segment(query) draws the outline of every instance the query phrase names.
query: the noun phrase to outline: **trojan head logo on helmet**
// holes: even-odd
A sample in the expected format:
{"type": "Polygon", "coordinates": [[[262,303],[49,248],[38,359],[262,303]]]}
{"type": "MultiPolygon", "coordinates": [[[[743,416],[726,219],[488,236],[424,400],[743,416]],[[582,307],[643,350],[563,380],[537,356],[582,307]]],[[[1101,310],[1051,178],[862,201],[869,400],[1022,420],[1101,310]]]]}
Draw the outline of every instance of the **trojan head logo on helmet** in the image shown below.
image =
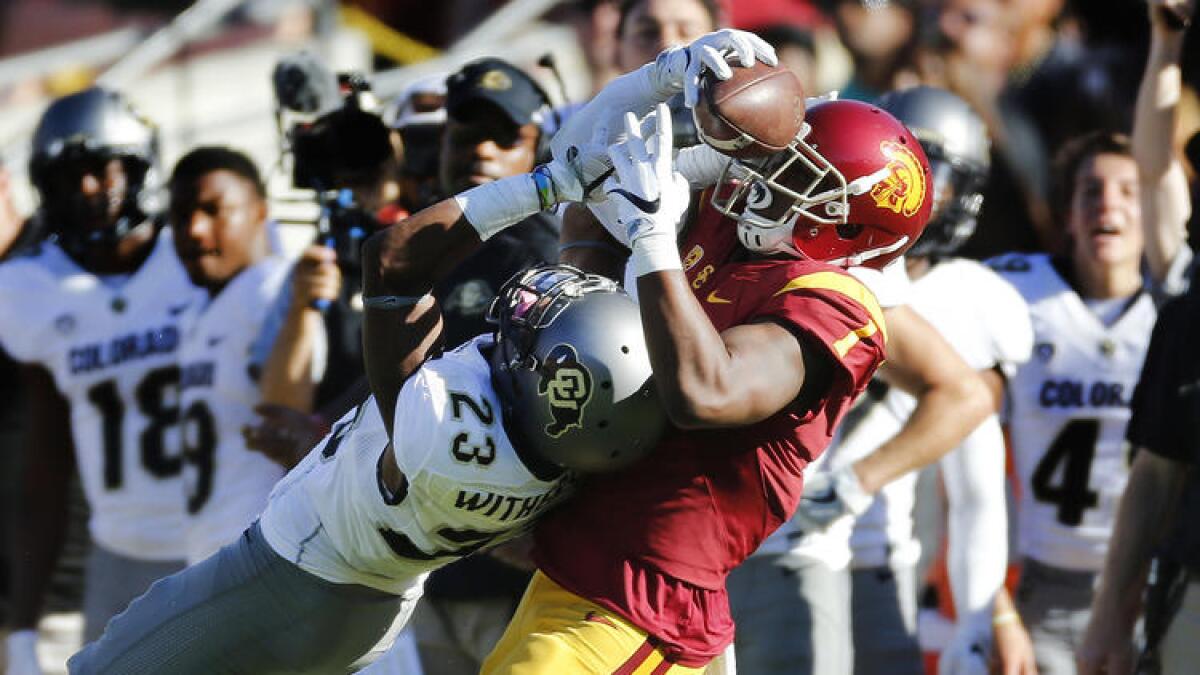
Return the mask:
{"type": "Polygon", "coordinates": [[[916,138],[895,118],[877,107],[853,100],[830,100],[813,104],[807,110],[805,124],[793,144],[761,161],[735,160],[728,164],[719,186],[712,194],[712,203],[718,211],[737,220],[739,241],[750,250],[765,253],[787,253],[846,267],[860,265],[881,268],[904,253],[918,239],[932,209],[931,176],[928,161],[916,138]]]}
{"type": "Polygon", "coordinates": [[[637,305],[611,280],[564,265],[549,265],[521,272],[506,283],[492,304],[487,317],[499,326],[492,362],[493,378],[505,407],[505,419],[515,445],[561,467],[586,472],[608,471],[628,465],[653,449],[666,426],[666,416],[659,403],[651,377],[652,373],[637,305]]]}
{"type": "Polygon", "coordinates": [[[156,129],[134,110],[119,93],[97,87],[55,100],[42,115],[34,134],[30,165],[30,177],[40,196],[42,213],[66,250],[77,254],[92,246],[113,246],[156,210],[155,196],[158,145],[156,129]],[[87,180],[93,180],[97,187],[89,196],[82,187],[87,180]]]}
{"type": "Polygon", "coordinates": [[[932,172],[933,211],[926,229],[908,255],[917,257],[952,255],[975,231],[978,214],[983,202],[982,190],[986,182],[990,166],[990,144],[985,124],[964,100],[946,90],[927,86],[921,86],[887,94],[879,100],[879,105],[905,124],[919,141],[929,160],[932,172]]]}

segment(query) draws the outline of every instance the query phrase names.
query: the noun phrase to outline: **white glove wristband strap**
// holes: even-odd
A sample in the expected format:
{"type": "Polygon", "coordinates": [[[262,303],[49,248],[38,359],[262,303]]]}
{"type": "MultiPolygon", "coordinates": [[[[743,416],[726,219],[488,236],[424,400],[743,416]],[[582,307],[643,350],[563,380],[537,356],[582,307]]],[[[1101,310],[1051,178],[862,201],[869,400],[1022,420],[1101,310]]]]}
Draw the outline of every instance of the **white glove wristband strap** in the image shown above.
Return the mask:
{"type": "Polygon", "coordinates": [[[633,242],[631,255],[629,262],[635,278],[654,272],[669,270],[683,270],[675,238],[664,234],[653,234],[640,237],[633,242]]]}
{"type": "Polygon", "coordinates": [[[454,197],[466,218],[479,234],[481,240],[485,241],[502,230],[542,210],[542,205],[537,184],[531,173],[508,177],[467,190],[454,197]]]}

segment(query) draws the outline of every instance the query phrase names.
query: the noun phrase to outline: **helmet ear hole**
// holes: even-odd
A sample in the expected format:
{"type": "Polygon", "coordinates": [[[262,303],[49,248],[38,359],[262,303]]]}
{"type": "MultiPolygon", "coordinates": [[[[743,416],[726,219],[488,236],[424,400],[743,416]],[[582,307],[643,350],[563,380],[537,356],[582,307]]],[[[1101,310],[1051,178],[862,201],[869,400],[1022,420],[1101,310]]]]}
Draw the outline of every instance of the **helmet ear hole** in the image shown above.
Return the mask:
{"type": "Polygon", "coordinates": [[[839,237],[844,240],[849,240],[857,238],[864,230],[864,225],[848,224],[836,225],[836,231],[839,237]]]}

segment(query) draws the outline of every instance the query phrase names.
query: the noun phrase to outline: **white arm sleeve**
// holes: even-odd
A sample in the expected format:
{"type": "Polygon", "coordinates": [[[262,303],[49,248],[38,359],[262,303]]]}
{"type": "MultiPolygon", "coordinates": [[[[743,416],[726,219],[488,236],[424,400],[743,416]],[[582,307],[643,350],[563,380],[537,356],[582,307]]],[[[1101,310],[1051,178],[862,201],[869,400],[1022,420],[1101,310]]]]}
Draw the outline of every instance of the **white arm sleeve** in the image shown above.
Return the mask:
{"type": "Polygon", "coordinates": [[[939,461],[949,503],[947,568],[960,629],[981,629],[989,631],[993,599],[1003,583],[1008,560],[1004,438],[997,418],[993,415],[988,418],[953,451],[939,461]]]}

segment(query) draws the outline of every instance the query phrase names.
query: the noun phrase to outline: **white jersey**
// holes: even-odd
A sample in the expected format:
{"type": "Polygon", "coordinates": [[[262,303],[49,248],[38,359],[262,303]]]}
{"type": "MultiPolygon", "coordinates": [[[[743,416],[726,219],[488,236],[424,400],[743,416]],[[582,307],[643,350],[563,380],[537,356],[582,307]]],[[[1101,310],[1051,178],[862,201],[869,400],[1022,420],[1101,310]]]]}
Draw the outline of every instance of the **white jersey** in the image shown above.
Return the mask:
{"type": "Polygon", "coordinates": [[[542,480],[532,474],[515,451],[501,421],[501,403],[492,386],[490,366],[480,350],[490,345],[491,336],[480,336],[423,365],[402,387],[396,407],[392,447],[373,397],[339,421],[329,435],[276,488],[260,521],[263,533],[274,550],[310,573],[335,583],[356,583],[396,594],[411,595],[426,573],[473,552],[525,532],[537,517],[567,494],[566,479],[542,480]],[[383,451],[391,451],[407,480],[406,491],[390,495],[379,474],[383,451]]]}
{"type": "MultiPolygon", "coordinates": [[[[1009,377],[1029,358],[1034,344],[1028,306],[1014,287],[981,263],[964,259],[956,259],[937,264],[922,277],[912,282],[910,306],[937,330],[972,369],[979,371],[998,367],[1009,377]]],[[[850,542],[854,567],[879,567],[891,562],[900,565],[915,564],[920,554],[920,546],[913,534],[913,511],[917,474],[913,472],[883,487],[869,509],[857,519],[850,542]]],[[[881,415],[868,415],[839,445],[838,455],[845,453],[856,460],[896,434],[917,407],[917,399],[893,386],[881,402],[881,415]]],[[[993,452],[998,459],[1004,455],[1003,437],[994,419],[963,442],[971,448],[958,448],[952,452],[993,452]]]]}
{"type": "Polygon", "coordinates": [[[140,560],[176,560],[184,558],[182,490],[178,449],[179,316],[187,309],[194,290],[174,253],[169,231],[162,230],[149,257],[134,274],[124,279],[103,279],[81,269],[55,243],[45,243],[29,255],[0,265],[0,342],[16,360],[46,367],[70,407],[70,421],[78,468],[91,509],[89,528],[93,540],[109,551],[140,560]]]}
{"type": "Polygon", "coordinates": [[[202,560],[233,540],[260,514],[275,483],[285,474],[283,468],[260,453],[247,449],[241,429],[259,421],[253,407],[260,401],[259,377],[263,363],[255,363],[250,354],[261,337],[266,313],[285,289],[291,262],[282,258],[270,257],[240,272],[212,299],[206,291],[197,289],[197,298],[182,323],[183,340],[180,352],[181,374],[181,417],[187,521],[187,557],[189,564],[202,560]]]}
{"type": "Polygon", "coordinates": [[[1073,570],[1100,571],[1115,517],[1117,504],[1126,484],[1129,458],[1124,437],[1129,415],[1129,403],[1141,370],[1157,311],[1149,293],[1140,293],[1111,326],[1105,326],[1054,268],[1048,256],[1013,254],[991,261],[992,266],[1016,286],[1030,306],[1035,336],[1034,357],[1010,379],[1010,431],[1016,469],[1022,485],[1018,536],[1019,552],[1050,565],[1073,570]]]}

